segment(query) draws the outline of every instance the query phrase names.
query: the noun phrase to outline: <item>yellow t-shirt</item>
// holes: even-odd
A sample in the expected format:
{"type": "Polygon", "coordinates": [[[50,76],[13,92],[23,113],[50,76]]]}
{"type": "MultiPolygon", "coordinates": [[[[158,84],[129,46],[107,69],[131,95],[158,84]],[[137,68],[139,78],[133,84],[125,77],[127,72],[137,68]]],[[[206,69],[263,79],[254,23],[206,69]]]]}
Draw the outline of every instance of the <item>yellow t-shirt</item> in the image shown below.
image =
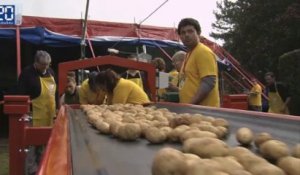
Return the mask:
{"type": "Polygon", "coordinates": [[[138,85],[131,81],[126,79],[120,78],[120,79],[117,84],[113,91],[113,93],[111,101],[112,104],[120,103],[125,104],[125,103],[138,104],[148,103],[150,102],[148,97],[147,95],[142,88],[141,89],[138,85]]]}
{"type": "Polygon", "coordinates": [[[87,79],[83,81],[80,88],[79,89],[79,96],[80,104],[93,104],[98,105],[103,104],[106,96],[106,93],[104,91],[100,91],[97,93],[93,92],[90,88],[88,83],[88,79],[87,79]]]}
{"type": "Polygon", "coordinates": [[[261,96],[262,92],[262,88],[261,87],[257,82],[252,88],[250,91],[249,98],[249,105],[258,106],[262,106],[261,96]]]}
{"type": "Polygon", "coordinates": [[[175,86],[178,86],[178,78],[179,72],[177,70],[173,70],[169,72],[169,83],[170,83],[175,86]]]}
{"type": "Polygon", "coordinates": [[[220,106],[220,102],[218,84],[218,75],[217,62],[215,54],[208,47],[201,43],[199,43],[193,50],[190,54],[186,61],[185,66],[183,69],[184,82],[182,87],[179,92],[180,103],[190,103],[192,99],[195,95],[197,91],[200,86],[200,80],[205,77],[211,75],[216,75],[216,83],[214,87],[203,101],[198,104],[201,105],[218,107],[220,106]]]}
{"type": "MultiPolygon", "coordinates": [[[[173,70],[169,72],[169,83],[175,86],[178,86],[178,74],[179,74],[177,70],[173,70]]],[[[159,97],[162,98],[163,98],[164,94],[167,92],[166,88],[161,88],[160,90],[159,88],[157,92],[159,97]]]]}

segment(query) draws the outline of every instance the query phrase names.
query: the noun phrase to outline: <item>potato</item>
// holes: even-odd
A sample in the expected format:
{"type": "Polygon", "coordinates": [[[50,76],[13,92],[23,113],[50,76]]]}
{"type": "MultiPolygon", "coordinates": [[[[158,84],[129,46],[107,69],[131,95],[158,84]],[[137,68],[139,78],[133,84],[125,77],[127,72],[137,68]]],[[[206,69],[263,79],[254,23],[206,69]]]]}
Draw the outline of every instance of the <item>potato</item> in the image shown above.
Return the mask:
{"type": "Polygon", "coordinates": [[[203,115],[198,113],[199,114],[193,114],[191,115],[195,118],[198,118],[203,119],[205,117],[203,115]]]}
{"type": "Polygon", "coordinates": [[[155,156],[152,165],[152,175],[185,175],[185,174],[187,171],[187,163],[186,163],[184,155],[179,151],[172,148],[162,148],[155,156]]]}
{"type": "Polygon", "coordinates": [[[115,115],[112,111],[108,110],[106,110],[106,111],[102,113],[103,118],[110,118],[115,115]]]}
{"type": "Polygon", "coordinates": [[[167,120],[168,119],[161,115],[154,115],[153,120],[156,120],[160,122],[169,123],[169,121],[167,120]]]}
{"type": "Polygon", "coordinates": [[[189,119],[190,125],[193,124],[200,124],[202,122],[202,118],[198,117],[197,117],[193,115],[194,116],[190,116],[189,119]]]}
{"type": "Polygon", "coordinates": [[[161,127],[169,126],[169,123],[167,122],[162,122],[155,120],[151,121],[150,120],[150,125],[154,127],[160,128],[161,127]]]}
{"type": "Polygon", "coordinates": [[[202,120],[205,121],[212,123],[215,121],[215,118],[211,116],[204,116],[202,120]]]}
{"type": "Polygon", "coordinates": [[[216,133],[219,139],[222,139],[227,137],[228,133],[228,129],[224,127],[220,126],[215,127],[217,128],[217,133],[216,133]]]}
{"type": "Polygon", "coordinates": [[[173,129],[167,126],[163,126],[165,127],[161,127],[160,130],[164,132],[166,135],[167,137],[169,134],[173,129]]]}
{"type": "Polygon", "coordinates": [[[169,112],[170,113],[164,113],[164,117],[169,121],[171,121],[174,117],[174,115],[173,114],[169,112]]]}
{"type": "Polygon", "coordinates": [[[246,127],[242,128],[238,129],[238,130],[236,134],[236,138],[238,142],[242,145],[250,145],[253,140],[253,135],[252,131],[248,128],[244,128],[246,127]]]}
{"type": "Polygon", "coordinates": [[[113,136],[118,137],[118,133],[120,126],[125,125],[123,123],[116,121],[114,123],[113,121],[110,125],[110,132],[113,136]]]}
{"type": "Polygon", "coordinates": [[[185,125],[181,125],[177,127],[171,131],[168,135],[168,140],[172,142],[176,142],[180,141],[180,135],[184,133],[184,130],[185,132],[188,128],[189,130],[189,127],[185,125]]]}
{"type": "Polygon", "coordinates": [[[251,173],[245,170],[234,170],[229,174],[232,175],[253,175],[251,173]]]}
{"type": "Polygon", "coordinates": [[[279,159],[278,164],[277,162],[278,167],[279,167],[286,172],[287,175],[300,175],[300,159],[298,158],[296,158],[289,156],[287,157],[286,157],[279,159]]]}
{"type": "Polygon", "coordinates": [[[234,158],[232,157],[215,157],[211,159],[219,163],[220,164],[222,169],[221,170],[227,173],[231,174],[233,171],[238,170],[244,170],[243,166],[234,158]]]}
{"type": "Polygon", "coordinates": [[[95,124],[95,127],[101,132],[99,133],[106,134],[110,134],[110,125],[108,123],[104,122],[101,120],[97,120],[95,124]]]}
{"type": "Polygon", "coordinates": [[[90,124],[91,124],[95,123],[98,119],[99,118],[97,114],[93,113],[94,114],[87,115],[87,119],[90,124]]]}
{"type": "Polygon", "coordinates": [[[197,155],[201,158],[208,158],[222,156],[226,156],[228,153],[228,145],[224,142],[220,140],[213,138],[193,138],[186,140],[183,145],[183,152],[188,153],[192,153],[197,155]]]}
{"type": "Polygon", "coordinates": [[[154,116],[150,114],[146,114],[145,116],[144,114],[144,118],[148,120],[152,120],[154,117],[154,116]]]}
{"type": "Polygon", "coordinates": [[[122,111],[116,111],[114,112],[117,116],[118,115],[122,117],[124,114],[124,112],[122,111]]]}
{"type": "Polygon", "coordinates": [[[251,151],[243,147],[237,146],[239,147],[234,147],[229,149],[229,155],[231,156],[235,156],[233,157],[239,158],[241,155],[246,154],[253,154],[251,151]]]}
{"type": "Polygon", "coordinates": [[[208,131],[213,133],[216,134],[218,133],[218,129],[215,127],[211,125],[203,125],[202,122],[199,126],[199,129],[202,131],[208,131]]]}
{"type": "Polygon", "coordinates": [[[186,117],[178,116],[180,117],[175,117],[170,120],[169,122],[169,126],[172,128],[176,128],[177,126],[184,125],[190,125],[190,122],[188,118],[186,117]]]}
{"type": "Polygon", "coordinates": [[[257,166],[252,166],[252,168],[248,170],[248,171],[254,175],[286,175],[283,170],[282,170],[279,168],[269,163],[261,163],[259,164],[255,165],[257,166]]]}
{"type": "Polygon", "coordinates": [[[259,148],[260,145],[265,142],[269,140],[272,140],[272,137],[269,133],[263,132],[255,136],[254,142],[256,147],[259,148]]]}
{"type": "Polygon", "coordinates": [[[259,150],[262,156],[267,159],[272,160],[277,160],[281,158],[289,155],[289,150],[288,146],[284,143],[280,141],[276,140],[270,140],[265,142],[261,145],[259,150]]]}
{"type": "Polygon", "coordinates": [[[147,123],[139,122],[138,125],[139,123],[142,132],[141,135],[141,137],[144,137],[147,129],[151,127],[151,125],[147,123]]]}
{"type": "Polygon", "coordinates": [[[237,157],[238,162],[247,170],[250,171],[250,169],[251,169],[259,164],[268,163],[266,160],[258,156],[252,153],[252,154],[245,153],[247,154],[243,154],[237,157]]]}
{"type": "Polygon", "coordinates": [[[202,138],[204,137],[217,138],[217,135],[213,133],[207,131],[193,130],[188,130],[184,132],[180,135],[180,139],[182,143],[183,142],[188,139],[193,138],[202,138]]]}
{"type": "Polygon", "coordinates": [[[183,153],[183,154],[185,157],[186,161],[193,160],[199,160],[202,159],[198,156],[194,154],[188,153],[183,153]]]}
{"type": "Polygon", "coordinates": [[[216,127],[219,126],[227,128],[229,127],[229,122],[226,120],[222,118],[216,118],[212,123],[212,125],[216,127]]]}
{"type": "Polygon", "coordinates": [[[216,162],[210,159],[199,159],[201,160],[194,159],[196,160],[189,161],[188,164],[188,169],[186,175],[229,175],[226,173],[221,171],[221,166],[216,162]]]}
{"type": "Polygon", "coordinates": [[[151,127],[147,129],[145,133],[145,138],[151,143],[155,144],[162,143],[166,140],[167,136],[164,132],[159,129],[155,127],[151,127]]]}
{"type": "Polygon", "coordinates": [[[139,138],[141,134],[141,129],[139,125],[135,123],[127,123],[119,127],[118,133],[118,137],[123,140],[128,141],[133,141],[139,138]]]}
{"type": "Polygon", "coordinates": [[[298,144],[296,144],[296,146],[292,148],[292,156],[299,158],[300,158],[300,143],[298,144]]]}

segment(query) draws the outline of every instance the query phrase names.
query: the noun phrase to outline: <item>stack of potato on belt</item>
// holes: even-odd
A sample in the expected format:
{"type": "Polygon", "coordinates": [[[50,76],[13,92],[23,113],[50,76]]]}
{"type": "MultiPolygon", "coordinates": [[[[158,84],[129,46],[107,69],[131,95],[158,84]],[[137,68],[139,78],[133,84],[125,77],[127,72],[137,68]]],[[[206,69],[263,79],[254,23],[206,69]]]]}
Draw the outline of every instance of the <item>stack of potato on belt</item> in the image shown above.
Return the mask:
{"type": "Polygon", "coordinates": [[[163,148],[155,155],[152,166],[152,174],[155,175],[300,175],[300,144],[297,144],[291,152],[286,144],[278,140],[273,139],[271,135],[267,133],[261,133],[255,136],[251,130],[247,128],[240,128],[236,134],[236,139],[242,146],[235,147],[229,147],[223,140],[229,132],[229,123],[225,119],[206,116],[199,114],[190,114],[186,113],[180,114],[174,113],[165,108],[143,107],[142,105],[120,104],[115,105],[102,105],[98,106],[92,105],[82,105],[81,108],[86,113],[88,121],[103,134],[110,134],[119,139],[126,141],[133,141],[141,137],[143,137],[151,143],[156,144],[166,142],[179,142],[183,144],[182,152],[172,148],[163,148]],[[244,147],[252,144],[254,142],[261,157],[253,153],[244,147]]]}

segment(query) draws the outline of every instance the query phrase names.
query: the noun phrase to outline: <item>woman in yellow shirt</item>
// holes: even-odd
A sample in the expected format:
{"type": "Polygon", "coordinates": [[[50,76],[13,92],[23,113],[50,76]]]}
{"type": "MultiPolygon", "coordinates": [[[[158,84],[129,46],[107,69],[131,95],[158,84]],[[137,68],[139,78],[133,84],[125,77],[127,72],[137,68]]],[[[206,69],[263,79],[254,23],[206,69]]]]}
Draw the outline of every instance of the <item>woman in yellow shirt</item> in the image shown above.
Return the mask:
{"type": "Polygon", "coordinates": [[[92,72],[89,76],[89,78],[83,81],[79,89],[79,98],[80,104],[93,104],[98,105],[103,104],[106,96],[106,93],[102,90],[97,88],[95,83],[96,77],[98,73],[96,72],[92,72]]]}
{"type": "Polygon", "coordinates": [[[119,103],[124,104],[128,103],[135,104],[139,104],[148,103],[150,102],[148,97],[144,90],[135,83],[129,80],[124,79],[119,77],[113,70],[109,69],[107,69],[107,70],[99,72],[96,77],[96,82],[97,88],[101,89],[107,93],[108,97],[108,104],[115,104],[119,103]]]}

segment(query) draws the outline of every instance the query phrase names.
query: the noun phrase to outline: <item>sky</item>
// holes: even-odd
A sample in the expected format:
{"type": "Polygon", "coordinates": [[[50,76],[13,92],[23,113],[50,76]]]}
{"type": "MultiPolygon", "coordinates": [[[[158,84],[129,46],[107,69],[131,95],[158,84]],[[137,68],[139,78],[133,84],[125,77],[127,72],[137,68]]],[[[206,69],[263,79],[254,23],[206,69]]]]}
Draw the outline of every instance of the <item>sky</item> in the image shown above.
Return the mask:
{"type": "MultiPolygon", "coordinates": [[[[142,24],[169,27],[176,27],[182,18],[191,17],[198,20],[202,29],[202,35],[214,41],[214,39],[208,36],[212,29],[211,24],[215,21],[215,17],[212,11],[216,10],[216,2],[221,0],[90,0],[89,13],[89,19],[93,20],[131,23],[135,22],[138,23],[145,19],[149,14],[166,1],[167,1],[161,8],[142,24]]],[[[86,0],[17,0],[22,6],[22,15],[36,16],[62,18],[73,18],[78,19],[84,16],[86,0]]],[[[5,0],[8,1],[17,1],[15,0],[5,0]]]]}

